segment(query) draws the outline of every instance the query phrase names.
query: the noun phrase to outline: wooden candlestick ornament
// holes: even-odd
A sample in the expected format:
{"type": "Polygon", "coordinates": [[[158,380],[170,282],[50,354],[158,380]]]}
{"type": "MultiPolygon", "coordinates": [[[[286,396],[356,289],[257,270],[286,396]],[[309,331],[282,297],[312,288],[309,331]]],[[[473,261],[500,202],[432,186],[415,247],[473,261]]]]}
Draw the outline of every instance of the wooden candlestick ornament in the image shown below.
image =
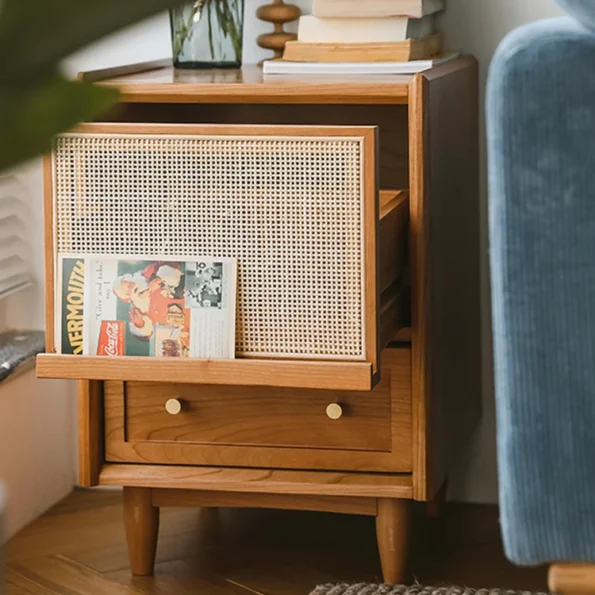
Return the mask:
{"type": "Polygon", "coordinates": [[[263,48],[273,50],[276,58],[282,58],[286,42],[297,40],[297,35],[292,33],[285,32],[283,29],[284,24],[297,20],[301,14],[300,8],[294,5],[284,3],[284,0],[273,0],[272,4],[259,7],[257,11],[257,17],[266,22],[274,23],[274,32],[260,35],[257,40],[258,45],[263,48]]]}

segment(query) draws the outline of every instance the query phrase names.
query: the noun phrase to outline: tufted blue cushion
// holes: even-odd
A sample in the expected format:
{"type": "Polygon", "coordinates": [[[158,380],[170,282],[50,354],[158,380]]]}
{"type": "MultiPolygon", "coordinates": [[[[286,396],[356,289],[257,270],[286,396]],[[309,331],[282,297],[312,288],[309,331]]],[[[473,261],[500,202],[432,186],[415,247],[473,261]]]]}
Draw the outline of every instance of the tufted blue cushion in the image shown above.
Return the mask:
{"type": "MultiPolygon", "coordinates": [[[[538,22],[515,31],[499,47],[490,70],[487,102],[490,238],[501,517],[504,542],[508,557],[519,564],[537,564],[554,561],[595,562],[595,34],[568,17],[538,22]]],[[[571,5],[593,5],[585,0],[571,5]]]]}

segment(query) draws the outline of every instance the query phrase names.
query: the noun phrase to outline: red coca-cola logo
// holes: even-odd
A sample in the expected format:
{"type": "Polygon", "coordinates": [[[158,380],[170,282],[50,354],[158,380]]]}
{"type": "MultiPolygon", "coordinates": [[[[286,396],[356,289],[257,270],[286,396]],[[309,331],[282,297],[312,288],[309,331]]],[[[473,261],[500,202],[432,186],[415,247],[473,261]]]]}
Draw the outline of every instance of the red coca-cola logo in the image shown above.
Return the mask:
{"type": "Polygon", "coordinates": [[[102,321],[101,326],[98,346],[97,355],[114,356],[119,356],[124,355],[125,344],[124,341],[124,321],[102,321]]]}

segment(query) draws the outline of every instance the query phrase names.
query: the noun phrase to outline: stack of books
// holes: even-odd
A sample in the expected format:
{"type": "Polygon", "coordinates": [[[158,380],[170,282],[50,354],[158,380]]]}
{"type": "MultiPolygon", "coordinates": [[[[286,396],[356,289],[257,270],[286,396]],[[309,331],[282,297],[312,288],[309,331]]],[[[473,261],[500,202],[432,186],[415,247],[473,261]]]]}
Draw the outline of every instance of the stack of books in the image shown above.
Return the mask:
{"type": "Polygon", "coordinates": [[[431,67],[438,62],[452,58],[452,54],[443,56],[442,37],[435,28],[435,15],[445,9],[444,0],[313,0],[312,14],[300,18],[297,41],[287,42],[282,59],[265,61],[264,74],[349,73],[415,73],[431,67]]]}

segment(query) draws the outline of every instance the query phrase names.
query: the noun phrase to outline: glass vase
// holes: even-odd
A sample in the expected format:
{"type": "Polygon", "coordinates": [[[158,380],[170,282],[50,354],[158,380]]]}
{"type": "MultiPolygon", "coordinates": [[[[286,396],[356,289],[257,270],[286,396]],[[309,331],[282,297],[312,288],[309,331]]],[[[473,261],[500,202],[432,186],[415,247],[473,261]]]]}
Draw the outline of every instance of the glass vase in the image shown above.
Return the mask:
{"type": "Polygon", "coordinates": [[[244,14],[244,0],[195,0],[194,2],[171,10],[170,15],[173,59],[175,68],[239,68],[242,63],[242,53],[244,14]]]}

